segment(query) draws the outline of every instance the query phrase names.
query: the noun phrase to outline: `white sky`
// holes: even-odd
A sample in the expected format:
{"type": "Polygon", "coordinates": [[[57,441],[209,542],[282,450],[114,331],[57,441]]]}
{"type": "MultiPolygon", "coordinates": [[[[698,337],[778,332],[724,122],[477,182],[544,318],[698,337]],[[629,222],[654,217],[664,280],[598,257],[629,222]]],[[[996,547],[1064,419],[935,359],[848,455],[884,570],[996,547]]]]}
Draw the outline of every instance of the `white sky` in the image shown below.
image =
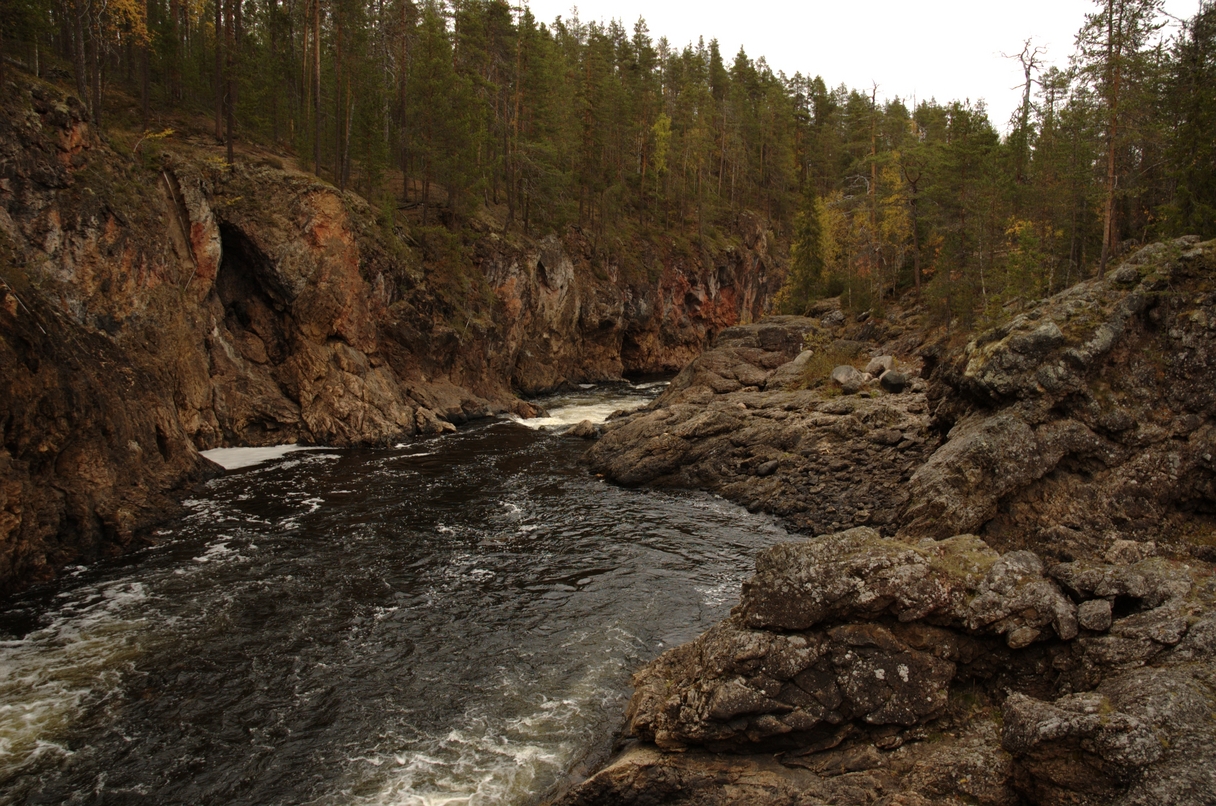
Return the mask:
{"type": "MultiPolygon", "coordinates": [[[[752,59],[764,56],[774,71],[822,76],[830,88],[843,83],[854,89],[868,89],[877,81],[879,97],[934,98],[944,103],[954,99],[986,100],[993,125],[1003,131],[1019,101],[1023,77],[1017,60],[1002,58],[1002,53],[1017,55],[1028,37],[1047,48],[1046,63],[1065,67],[1086,14],[1098,8],[1091,0],[1018,0],[998,3],[987,0],[872,0],[865,2],[793,2],[778,0],[583,0],[525,0],[538,20],[548,23],[559,15],[569,20],[576,4],[581,21],[620,19],[630,32],[638,17],[644,17],[654,41],[665,35],[674,47],[717,37],[728,67],[741,44],[752,59]]],[[[1200,0],[1165,0],[1165,11],[1183,18],[1195,15],[1200,0]]]]}

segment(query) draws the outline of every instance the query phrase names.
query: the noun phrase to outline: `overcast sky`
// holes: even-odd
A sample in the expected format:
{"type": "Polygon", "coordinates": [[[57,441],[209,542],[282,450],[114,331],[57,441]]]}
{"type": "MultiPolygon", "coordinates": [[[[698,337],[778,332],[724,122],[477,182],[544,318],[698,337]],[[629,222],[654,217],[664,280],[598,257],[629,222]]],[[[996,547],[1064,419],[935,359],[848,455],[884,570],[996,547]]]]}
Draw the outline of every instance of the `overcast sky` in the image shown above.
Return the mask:
{"type": "MultiPolygon", "coordinates": [[[[774,71],[822,76],[830,87],[842,83],[861,90],[878,83],[880,97],[986,100],[991,121],[1002,131],[1019,100],[1023,74],[1016,60],[1003,58],[1002,53],[1016,55],[1028,37],[1047,49],[1046,62],[1064,66],[1074,49],[1074,40],[1086,13],[1097,9],[1092,0],[1019,0],[997,3],[990,0],[870,0],[866,2],[794,2],[775,0],[580,0],[532,0],[528,4],[539,21],[550,22],[559,15],[569,19],[576,4],[581,21],[620,19],[630,31],[639,17],[644,17],[654,41],[665,35],[675,47],[717,37],[728,64],[741,45],[752,59],[764,56],[774,71]]],[[[1165,9],[1174,16],[1191,17],[1198,9],[1200,0],[1166,0],[1165,9]]]]}

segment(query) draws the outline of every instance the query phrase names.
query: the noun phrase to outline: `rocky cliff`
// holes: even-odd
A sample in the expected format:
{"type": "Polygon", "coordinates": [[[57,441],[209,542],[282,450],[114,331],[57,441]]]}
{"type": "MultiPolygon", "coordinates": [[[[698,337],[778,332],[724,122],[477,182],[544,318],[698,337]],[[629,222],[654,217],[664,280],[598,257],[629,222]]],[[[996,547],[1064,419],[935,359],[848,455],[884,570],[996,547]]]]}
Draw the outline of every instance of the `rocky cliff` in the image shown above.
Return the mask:
{"type": "Polygon", "coordinates": [[[718,331],[761,315],[782,273],[768,234],[758,221],[740,221],[738,246],[717,253],[689,255],[651,244],[642,249],[641,270],[625,271],[591,247],[577,230],[531,242],[474,226],[457,233],[415,233],[352,194],[281,166],[272,158],[226,166],[206,138],[175,137],[122,150],[91,129],[79,102],[52,86],[20,74],[0,90],[0,361],[6,383],[0,394],[0,593],[49,576],[63,564],[124,549],[146,526],[173,513],[173,493],[218,470],[197,453],[212,447],[300,442],[337,445],[374,444],[451,429],[457,423],[510,410],[527,415],[534,409],[516,394],[535,395],[574,382],[620,378],[623,373],[675,370],[699,352],[718,331]]]}
{"type": "MultiPolygon", "coordinates": [[[[896,481],[898,502],[889,521],[830,533],[764,551],[730,618],[689,644],[668,652],[638,673],[627,719],[628,748],[613,764],[562,798],[560,803],[1137,804],[1210,804],[1216,789],[1216,590],[1213,575],[1216,398],[1210,380],[1216,340],[1216,244],[1186,239],[1145,248],[1106,276],[1073,287],[956,350],[922,349],[929,376],[923,416],[900,427],[925,440],[919,462],[896,481]]],[[[825,484],[826,502],[816,501],[799,475],[816,450],[844,461],[872,448],[874,430],[864,415],[880,402],[912,395],[840,395],[842,383],[796,394],[758,389],[793,375],[793,362],[754,375],[751,405],[718,380],[766,364],[759,353],[735,353],[734,359],[702,357],[685,379],[704,378],[701,411],[682,415],[680,393],[612,428],[592,453],[593,463],[622,480],[623,455],[643,460],[642,481],[695,485],[706,479],[740,500],[769,484],[774,494],[757,505],[780,512],[782,496],[814,526],[849,493],[825,484]],[[685,424],[710,419],[725,401],[796,420],[792,429],[734,429],[754,439],[731,447],[685,424]],[[855,420],[826,440],[816,418],[849,400],[855,420]],[[760,483],[739,453],[754,454],[782,452],[760,483]]],[[[864,467],[862,477],[885,479],[882,462],[864,467]]]]}

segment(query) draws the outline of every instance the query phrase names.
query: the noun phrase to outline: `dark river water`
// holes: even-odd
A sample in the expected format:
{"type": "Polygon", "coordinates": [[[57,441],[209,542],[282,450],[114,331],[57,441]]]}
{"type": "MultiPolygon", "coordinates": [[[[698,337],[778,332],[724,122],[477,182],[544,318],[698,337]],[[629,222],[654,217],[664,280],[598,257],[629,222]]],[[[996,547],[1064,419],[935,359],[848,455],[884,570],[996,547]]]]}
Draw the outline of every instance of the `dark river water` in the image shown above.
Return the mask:
{"type": "Polygon", "coordinates": [[[607,753],[629,697],[629,675],[665,649],[690,639],[727,614],[758,549],[788,537],[776,523],[708,495],[623,490],[598,480],[577,462],[588,443],[559,434],[559,425],[643,400],[654,388],[551,400],[555,416],[539,429],[503,420],[469,426],[456,435],[379,450],[307,450],[226,473],[188,503],[190,515],[160,531],[161,545],[109,563],[71,570],[55,585],[9,603],[0,615],[0,803],[179,804],[534,804],[607,753]]]}

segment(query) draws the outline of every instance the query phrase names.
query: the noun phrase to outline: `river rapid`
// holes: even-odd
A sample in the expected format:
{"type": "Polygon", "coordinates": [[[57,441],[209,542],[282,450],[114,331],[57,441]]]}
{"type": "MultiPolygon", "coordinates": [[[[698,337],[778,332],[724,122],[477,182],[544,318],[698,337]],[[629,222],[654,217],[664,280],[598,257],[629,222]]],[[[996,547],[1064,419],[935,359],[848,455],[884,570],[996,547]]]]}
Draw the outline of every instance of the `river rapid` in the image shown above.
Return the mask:
{"type": "Polygon", "coordinates": [[[69,570],[57,583],[8,602],[0,616],[0,804],[533,804],[607,756],[628,700],[630,674],[666,649],[691,639],[728,613],[759,549],[788,537],[776,522],[708,495],[620,489],[597,479],[577,462],[588,443],[560,434],[565,425],[643,403],[660,390],[652,384],[586,392],[546,401],[552,416],[525,424],[508,420],[481,422],[452,435],[378,450],[316,449],[216,455],[233,468],[187,502],[189,515],[157,532],[158,545],[113,561],[69,570]]]}

